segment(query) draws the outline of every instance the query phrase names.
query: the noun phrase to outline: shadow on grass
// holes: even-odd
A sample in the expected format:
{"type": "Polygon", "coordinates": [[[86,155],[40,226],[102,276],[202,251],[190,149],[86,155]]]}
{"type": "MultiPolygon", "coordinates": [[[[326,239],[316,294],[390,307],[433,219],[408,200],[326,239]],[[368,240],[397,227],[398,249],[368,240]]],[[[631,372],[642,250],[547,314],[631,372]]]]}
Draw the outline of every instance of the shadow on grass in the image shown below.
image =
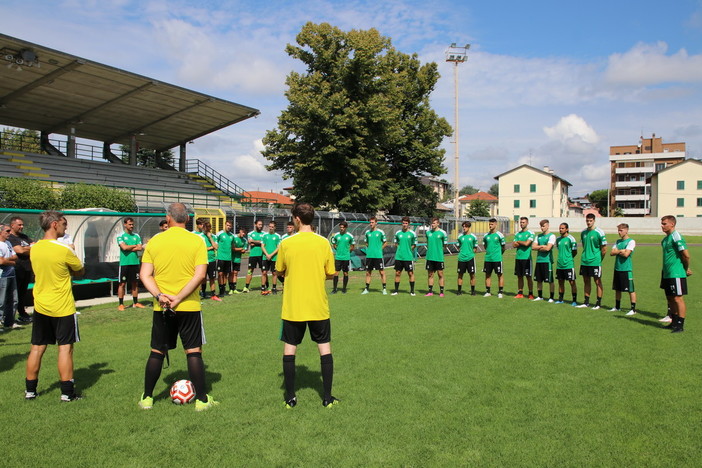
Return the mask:
{"type": "Polygon", "coordinates": [[[26,361],[27,353],[15,353],[0,357],[0,372],[8,371],[15,367],[18,363],[26,361]]]}
{"type": "Polygon", "coordinates": [[[636,323],[640,325],[661,329],[667,324],[657,321],[661,314],[643,310],[636,310],[636,315],[630,316],[622,315],[618,315],[612,316],[616,319],[621,319],[629,321],[636,323]],[[655,321],[651,321],[651,319],[656,319],[655,321]]]}
{"type": "MultiPolygon", "coordinates": [[[[296,366],[295,385],[296,391],[303,388],[310,388],[316,390],[320,398],[323,398],[323,391],[321,373],[320,371],[312,371],[307,368],[308,367],[303,365],[301,366],[296,366]]],[[[280,387],[283,391],[283,397],[285,397],[285,384],[282,371],[279,375],[281,378],[281,385],[280,387]]]]}
{"type": "MultiPolygon", "coordinates": [[[[154,400],[163,399],[170,399],[170,390],[172,385],[179,380],[189,380],[189,377],[187,369],[181,369],[179,370],[173,371],[164,376],[162,372],[161,381],[167,386],[160,393],[154,396],[154,400]]],[[[205,365],[205,375],[207,387],[206,393],[212,393],[212,385],[221,380],[222,374],[208,371],[207,369],[207,365],[205,365]]]]}
{"type": "MultiPolygon", "coordinates": [[[[76,387],[77,393],[81,393],[86,390],[92,387],[103,375],[116,372],[114,370],[107,368],[106,369],[107,363],[105,362],[91,364],[87,367],[80,368],[74,370],[74,379],[76,383],[76,387]]],[[[55,389],[60,389],[60,382],[56,381],[50,387],[40,393],[40,394],[47,393],[55,389]]]]}

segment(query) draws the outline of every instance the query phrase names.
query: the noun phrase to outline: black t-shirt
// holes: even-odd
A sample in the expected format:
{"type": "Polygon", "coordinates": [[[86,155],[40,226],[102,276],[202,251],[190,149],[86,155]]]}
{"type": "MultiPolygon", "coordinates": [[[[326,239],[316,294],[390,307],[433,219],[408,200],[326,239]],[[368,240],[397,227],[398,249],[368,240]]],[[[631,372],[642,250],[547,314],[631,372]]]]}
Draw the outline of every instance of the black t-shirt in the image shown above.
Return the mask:
{"type": "MultiPolygon", "coordinates": [[[[8,240],[13,247],[18,246],[26,247],[30,245],[32,241],[27,235],[23,233],[19,233],[19,235],[10,234],[8,240]]],[[[31,266],[30,256],[28,253],[22,254],[17,253],[18,258],[16,264],[16,269],[23,269],[27,271],[31,271],[32,267],[31,266]]]]}

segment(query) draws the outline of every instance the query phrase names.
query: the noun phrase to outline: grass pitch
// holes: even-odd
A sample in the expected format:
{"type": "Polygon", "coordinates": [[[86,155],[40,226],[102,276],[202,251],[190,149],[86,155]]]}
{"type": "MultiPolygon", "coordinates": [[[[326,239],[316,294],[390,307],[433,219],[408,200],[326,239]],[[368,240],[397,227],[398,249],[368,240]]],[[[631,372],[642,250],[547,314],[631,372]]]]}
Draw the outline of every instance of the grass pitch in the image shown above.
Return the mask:
{"type": "MultiPolygon", "coordinates": [[[[142,411],[135,405],[142,391],[144,366],[149,352],[151,309],[117,312],[115,304],[84,309],[80,318],[82,340],[75,348],[76,383],[85,400],[59,404],[55,346],[46,351],[36,401],[24,402],[24,366],[29,346],[29,329],[0,334],[0,413],[9,442],[2,456],[4,466],[314,466],[696,466],[702,455],[699,432],[702,403],[699,387],[702,360],[700,304],[695,275],[689,279],[688,320],[685,333],[673,335],[661,329],[657,320],[665,313],[665,298],[659,289],[660,247],[639,246],[634,259],[639,315],[624,318],[629,302],[625,294],[621,313],[606,312],[615,303],[611,285],[612,258],[605,259],[605,308],[599,311],[514,299],[513,255],[506,255],[506,298],[455,296],[455,257],[447,258],[447,297],[424,297],[426,278],[423,261],[417,264],[417,297],[409,297],[406,273],[402,279],[400,296],[381,296],[378,275],[374,271],[371,295],[360,295],[365,273],[353,272],[349,294],[330,296],[335,366],[334,394],[342,403],[330,410],[321,407],[321,380],[317,347],[306,338],[298,352],[298,406],[291,411],[283,408],[279,296],[242,295],[226,297],[223,303],[206,302],[204,309],[208,344],[203,348],[210,393],[222,403],[212,411],[195,413],[193,405],[179,407],[168,402],[167,390],[174,381],[188,376],[181,348],[172,351],[170,367],[163,370],[153,411],[142,411]]],[[[691,246],[693,272],[702,249],[691,246]]],[[[388,270],[388,290],[392,290],[394,270],[388,270]]],[[[478,294],[484,291],[482,273],[478,273],[478,294]]]]}

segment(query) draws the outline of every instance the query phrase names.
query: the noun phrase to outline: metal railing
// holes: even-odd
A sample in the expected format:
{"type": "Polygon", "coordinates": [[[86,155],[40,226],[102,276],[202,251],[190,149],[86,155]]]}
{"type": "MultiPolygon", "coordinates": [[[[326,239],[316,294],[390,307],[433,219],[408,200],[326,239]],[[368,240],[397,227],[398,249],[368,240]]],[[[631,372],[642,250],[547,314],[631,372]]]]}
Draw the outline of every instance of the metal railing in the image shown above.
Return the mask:
{"type": "Polygon", "coordinates": [[[195,174],[205,179],[228,196],[238,200],[244,196],[244,189],[239,186],[225,177],[220,173],[198,159],[188,159],[186,162],[186,173],[195,174]]]}

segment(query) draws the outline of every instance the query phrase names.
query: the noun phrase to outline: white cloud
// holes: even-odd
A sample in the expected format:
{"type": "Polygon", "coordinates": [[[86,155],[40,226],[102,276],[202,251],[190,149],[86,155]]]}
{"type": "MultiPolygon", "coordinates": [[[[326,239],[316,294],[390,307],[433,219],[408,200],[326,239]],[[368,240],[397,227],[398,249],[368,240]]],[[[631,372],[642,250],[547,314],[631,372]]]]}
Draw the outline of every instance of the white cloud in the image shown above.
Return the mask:
{"type": "Polygon", "coordinates": [[[562,117],[556,125],[552,127],[544,127],[544,132],[550,139],[563,145],[566,150],[576,153],[582,154],[591,152],[599,142],[600,138],[592,127],[581,117],[575,114],[571,114],[567,116],[562,117]]]}
{"type": "Polygon", "coordinates": [[[689,55],[684,48],[671,55],[667,55],[668,45],[664,42],[660,41],[655,44],[639,43],[627,52],[613,54],[609,57],[607,69],[605,70],[604,77],[606,82],[619,85],[644,86],[668,83],[693,83],[702,81],[702,55],[689,55]]]}

